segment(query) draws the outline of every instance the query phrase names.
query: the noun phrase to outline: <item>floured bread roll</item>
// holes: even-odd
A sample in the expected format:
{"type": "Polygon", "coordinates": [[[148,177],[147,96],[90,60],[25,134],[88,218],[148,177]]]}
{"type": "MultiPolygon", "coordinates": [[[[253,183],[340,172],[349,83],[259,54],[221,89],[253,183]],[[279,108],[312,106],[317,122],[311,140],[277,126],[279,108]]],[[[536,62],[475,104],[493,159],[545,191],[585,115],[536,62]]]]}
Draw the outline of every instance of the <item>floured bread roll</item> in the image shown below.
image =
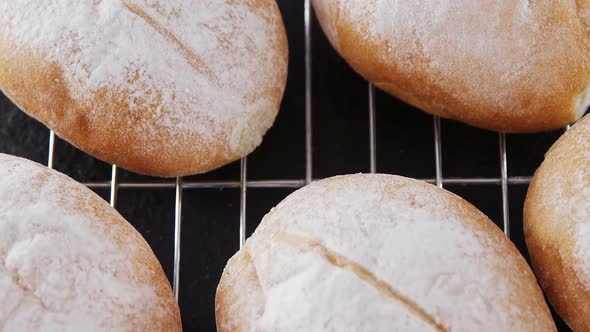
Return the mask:
{"type": "Polygon", "coordinates": [[[419,181],[389,175],[351,175],[332,178],[314,183],[292,194],[271,211],[242,249],[228,262],[217,291],[216,314],[218,331],[536,331],[555,331],[555,327],[540,289],[530,269],[516,248],[490,220],[474,207],[458,197],[436,187],[419,181]]]}
{"type": "Polygon", "coordinates": [[[530,132],[559,128],[581,117],[590,103],[590,0],[564,1],[534,1],[520,0],[476,1],[470,0],[448,1],[432,0],[410,1],[384,0],[313,0],[317,16],[329,40],[353,68],[380,88],[425,111],[487,129],[515,132],[530,132]]]}
{"type": "Polygon", "coordinates": [[[524,218],[524,231],[533,267],[542,286],[556,310],[574,331],[590,331],[590,115],[582,119],[555,144],[547,154],[545,160],[535,175],[526,198],[524,218]]]}
{"type": "Polygon", "coordinates": [[[280,13],[274,0],[249,0],[239,1],[217,0],[181,1],[124,0],[83,1],[70,0],[0,0],[0,89],[24,111],[44,123],[60,136],[85,151],[103,160],[140,173],[161,176],[178,176],[205,172],[245,156],[260,144],[262,137],[272,124],[277,114],[286,83],[288,55],[286,35],[280,13]]]}
{"type": "Polygon", "coordinates": [[[27,160],[0,154],[0,331],[181,331],[180,315],[167,279],[157,259],[140,234],[113,209],[93,192],[64,175],[27,160]]]}

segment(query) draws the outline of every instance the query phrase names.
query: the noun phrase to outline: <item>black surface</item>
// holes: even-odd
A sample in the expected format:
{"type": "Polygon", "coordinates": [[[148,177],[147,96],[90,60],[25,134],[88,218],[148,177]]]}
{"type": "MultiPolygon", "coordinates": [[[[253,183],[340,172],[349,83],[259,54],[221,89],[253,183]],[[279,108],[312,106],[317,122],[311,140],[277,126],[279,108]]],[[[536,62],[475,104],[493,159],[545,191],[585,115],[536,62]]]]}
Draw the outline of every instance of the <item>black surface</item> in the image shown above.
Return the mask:
{"type": "Polygon", "coordinates": [[[314,159],[313,172],[315,177],[320,178],[337,175],[369,171],[369,149],[368,104],[367,83],[353,72],[351,68],[337,54],[322,33],[318,23],[314,21],[312,27],[313,36],[312,45],[313,52],[312,73],[313,81],[312,85],[313,129],[314,144],[313,155],[314,159]]]}
{"type": "MultiPolygon", "coordinates": [[[[313,136],[314,178],[321,178],[333,175],[369,171],[368,84],[352,71],[331,47],[314,19],[313,26],[313,136]]],[[[184,193],[182,211],[183,216],[181,270],[181,290],[180,303],[185,331],[215,331],[214,298],[216,286],[226,261],[238,249],[239,229],[239,190],[187,189],[184,193]]],[[[273,128],[269,131],[262,145],[249,158],[248,178],[258,180],[303,179],[305,174],[305,91],[303,5],[301,1],[279,0],[289,34],[290,56],[290,74],[282,109],[273,128]]],[[[431,117],[378,90],[376,94],[377,120],[377,166],[379,172],[422,178],[434,178],[435,172],[433,121],[431,117]]],[[[142,234],[155,251],[170,279],[173,271],[174,189],[119,189],[118,209],[142,234]]],[[[498,177],[500,173],[498,135],[444,119],[442,123],[443,177],[498,177]]],[[[48,130],[21,112],[0,93],[0,152],[18,155],[43,163],[47,161],[48,130]]],[[[530,176],[542,161],[545,151],[559,136],[561,132],[531,135],[507,135],[509,175],[514,176],[530,176]]],[[[56,140],[55,168],[84,183],[110,180],[110,166],[81,152],[62,140],[56,140]]],[[[454,185],[447,188],[471,202],[488,215],[497,225],[502,225],[501,189],[499,185],[454,185]]],[[[247,206],[248,234],[252,233],[264,214],[293,190],[287,189],[249,189],[247,206]]],[[[524,255],[528,258],[522,232],[522,208],[527,185],[509,185],[510,216],[512,239],[524,255]]],[[[234,163],[211,173],[192,177],[186,180],[239,180],[239,163],[234,163]]],[[[120,181],[164,181],[121,171],[120,181]]],[[[101,189],[95,191],[108,200],[109,191],[101,189]]],[[[557,318],[560,331],[568,331],[564,324],[557,318]]]]}
{"type": "Polygon", "coordinates": [[[442,120],[441,129],[442,142],[444,147],[442,152],[443,164],[443,172],[445,177],[489,177],[498,178],[501,174],[500,169],[499,138],[498,133],[479,129],[461,124],[457,122],[446,120],[442,120]]]}
{"type": "Polygon", "coordinates": [[[215,331],[214,301],[216,288],[226,262],[239,248],[239,190],[235,189],[227,190],[207,190],[185,191],[183,199],[182,252],[180,283],[181,294],[179,301],[185,331],[215,331]]]}
{"type": "Polygon", "coordinates": [[[433,117],[405,104],[381,91],[377,90],[375,99],[376,109],[377,163],[377,172],[394,174],[417,178],[434,178],[436,174],[433,123],[433,117]]]}

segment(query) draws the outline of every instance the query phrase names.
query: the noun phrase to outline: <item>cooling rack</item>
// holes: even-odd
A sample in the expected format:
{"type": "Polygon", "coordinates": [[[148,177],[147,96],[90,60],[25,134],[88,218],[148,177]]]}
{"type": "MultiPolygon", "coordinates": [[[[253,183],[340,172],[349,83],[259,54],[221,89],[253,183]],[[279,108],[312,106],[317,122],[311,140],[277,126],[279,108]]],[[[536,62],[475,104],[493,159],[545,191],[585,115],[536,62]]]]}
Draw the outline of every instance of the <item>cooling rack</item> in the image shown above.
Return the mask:
{"type": "MultiPolygon", "coordinates": [[[[313,160],[312,155],[312,83],[312,50],[311,39],[312,9],[309,0],[304,0],[305,66],[305,81],[306,85],[305,102],[306,134],[305,138],[306,156],[306,173],[304,179],[296,180],[283,180],[249,181],[247,177],[247,158],[243,158],[240,163],[240,181],[198,181],[186,182],[181,178],[168,182],[120,182],[118,178],[119,169],[116,165],[112,165],[112,176],[110,181],[83,183],[91,189],[110,189],[110,205],[116,207],[118,189],[123,188],[151,189],[162,188],[175,188],[175,200],[174,263],[173,286],[177,299],[179,293],[180,261],[181,253],[180,249],[182,218],[181,220],[182,196],[183,190],[187,190],[203,188],[240,188],[240,197],[239,238],[235,240],[242,246],[246,239],[246,209],[248,188],[299,188],[315,180],[312,171],[313,160]]],[[[501,176],[497,178],[470,177],[460,178],[444,178],[442,170],[441,133],[441,124],[439,116],[433,116],[435,162],[436,178],[420,179],[435,184],[441,188],[446,184],[500,184],[502,189],[502,212],[504,231],[509,237],[509,217],[508,184],[528,184],[532,178],[516,176],[509,178],[506,148],[506,136],[503,132],[498,134],[498,140],[500,160],[499,168],[501,176]]],[[[367,89],[369,104],[369,121],[370,143],[368,148],[370,153],[370,172],[377,173],[377,166],[375,112],[375,87],[368,82],[367,89]]],[[[48,159],[47,166],[53,169],[54,161],[55,135],[52,130],[49,135],[48,159]]]]}
{"type": "MultiPolygon", "coordinates": [[[[115,165],[110,166],[110,180],[100,181],[85,181],[84,185],[95,190],[108,190],[110,203],[113,207],[117,207],[119,191],[127,189],[135,189],[139,190],[158,189],[174,190],[173,272],[171,274],[173,288],[177,301],[182,291],[180,282],[182,274],[181,270],[182,248],[183,203],[187,204],[187,200],[183,198],[183,192],[208,189],[226,189],[239,190],[236,203],[239,207],[239,218],[227,222],[234,222],[239,230],[234,239],[236,246],[241,247],[246,239],[248,232],[259,220],[247,220],[248,192],[253,189],[261,188],[294,190],[322,177],[314,173],[314,140],[319,137],[318,133],[313,131],[314,109],[314,86],[317,82],[312,65],[317,55],[314,50],[312,29],[318,29],[309,0],[302,1],[288,6],[302,6],[302,21],[298,22],[303,41],[304,87],[303,97],[305,136],[304,153],[305,167],[300,178],[284,178],[268,180],[252,179],[248,177],[248,157],[239,161],[239,179],[229,180],[206,180],[190,178],[180,178],[167,180],[143,178],[139,181],[131,181],[122,177],[120,169],[115,165]]],[[[420,179],[441,187],[461,185],[492,185],[501,187],[501,220],[496,220],[502,227],[506,235],[510,238],[510,185],[529,185],[532,173],[525,176],[509,176],[509,155],[507,151],[507,134],[498,133],[496,147],[498,176],[443,176],[443,159],[441,119],[432,115],[431,120],[433,159],[432,166],[434,176],[420,179]]],[[[382,170],[378,167],[379,155],[378,149],[377,122],[378,106],[376,102],[378,91],[372,84],[365,84],[368,115],[367,144],[369,159],[368,171],[375,173],[382,170]]],[[[55,153],[56,135],[50,131],[47,155],[47,166],[53,168],[58,157],[55,153]]],[[[208,330],[199,326],[184,324],[187,330],[208,330]]],[[[289,0],[283,1],[279,0],[279,4],[284,8],[289,0]]],[[[568,331],[558,320],[560,331],[568,331]]],[[[188,308],[181,308],[184,314],[188,308]]],[[[208,312],[213,312],[209,307],[208,312]]]]}

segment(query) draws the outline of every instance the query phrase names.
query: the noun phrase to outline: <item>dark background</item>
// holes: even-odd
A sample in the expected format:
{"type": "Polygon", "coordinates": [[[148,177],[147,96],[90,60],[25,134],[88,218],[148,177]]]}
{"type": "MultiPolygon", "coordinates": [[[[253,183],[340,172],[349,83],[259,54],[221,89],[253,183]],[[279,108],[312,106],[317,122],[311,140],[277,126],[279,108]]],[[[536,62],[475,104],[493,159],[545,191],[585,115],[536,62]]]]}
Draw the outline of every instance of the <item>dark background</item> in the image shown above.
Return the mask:
{"type": "MultiPolygon", "coordinates": [[[[367,83],[350,69],[331,47],[314,18],[312,22],[313,172],[315,179],[346,173],[369,172],[369,121],[367,83]]],[[[216,287],[226,262],[239,248],[239,189],[184,189],[182,210],[182,225],[180,303],[185,331],[215,331],[214,298],[216,287]]],[[[304,10],[303,1],[279,0],[289,36],[290,56],[289,80],[281,111],[274,126],[267,135],[262,145],[248,158],[248,180],[305,179],[305,69],[304,10]]],[[[378,90],[376,95],[377,145],[377,172],[395,174],[418,178],[435,178],[435,154],[432,116],[425,114],[378,90]]],[[[151,245],[171,280],[173,271],[174,189],[130,189],[120,188],[117,208],[142,234],[151,245]]],[[[444,178],[477,177],[500,178],[500,160],[498,134],[473,128],[459,123],[442,120],[442,157],[444,178]]],[[[21,156],[46,164],[49,132],[45,127],[18,110],[4,95],[0,94],[0,152],[21,156]]],[[[508,135],[507,142],[509,176],[531,176],[542,161],[544,153],[560,135],[562,131],[528,135],[508,135]]],[[[110,181],[111,167],[83,153],[58,138],[55,149],[55,168],[81,182],[110,181]]],[[[501,227],[502,223],[502,198],[500,185],[447,185],[447,189],[463,197],[478,207],[501,227]]],[[[288,189],[250,189],[247,193],[247,218],[249,235],[254,230],[264,214],[294,190],[288,189]]],[[[512,239],[528,260],[522,232],[522,209],[528,185],[509,185],[510,221],[512,239]]],[[[234,163],[211,173],[192,177],[186,180],[240,180],[239,163],[234,163]]],[[[121,171],[120,182],[147,181],[163,181],[121,171]]],[[[109,189],[94,190],[108,201],[109,189]]],[[[570,331],[557,317],[559,331],[570,331]]]]}

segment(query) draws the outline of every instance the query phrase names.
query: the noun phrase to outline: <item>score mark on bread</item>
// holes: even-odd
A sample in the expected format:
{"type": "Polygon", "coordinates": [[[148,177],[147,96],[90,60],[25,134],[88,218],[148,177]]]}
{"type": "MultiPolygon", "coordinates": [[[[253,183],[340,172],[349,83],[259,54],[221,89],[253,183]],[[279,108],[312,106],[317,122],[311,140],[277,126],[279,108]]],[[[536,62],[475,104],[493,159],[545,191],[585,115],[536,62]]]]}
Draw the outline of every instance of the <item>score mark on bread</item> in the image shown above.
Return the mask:
{"type": "Polygon", "coordinates": [[[278,240],[288,245],[303,251],[313,252],[323,257],[333,266],[350,272],[376,289],[383,295],[404,305],[411,312],[421,319],[436,331],[443,332],[447,331],[443,325],[437,322],[435,318],[431,315],[423,308],[409,298],[404,295],[386,282],[380,279],[373,273],[363,266],[346,257],[331,250],[324,245],[316,241],[284,232],[280,232],[277,237],[278,240]]]}
{"type": "Polygon", "coordinates": [[[218,82],[213,71],[209,68],[203,60],[181,41],[178,37],[143,10],[140,6],[129,1],[127,0],[123,1],[123,3],[128,10],[142,19],[157,32],[173,44],[179,51],[187,61],[196,71],[200,72],[208,77],[212,80],[218,82]]]}

